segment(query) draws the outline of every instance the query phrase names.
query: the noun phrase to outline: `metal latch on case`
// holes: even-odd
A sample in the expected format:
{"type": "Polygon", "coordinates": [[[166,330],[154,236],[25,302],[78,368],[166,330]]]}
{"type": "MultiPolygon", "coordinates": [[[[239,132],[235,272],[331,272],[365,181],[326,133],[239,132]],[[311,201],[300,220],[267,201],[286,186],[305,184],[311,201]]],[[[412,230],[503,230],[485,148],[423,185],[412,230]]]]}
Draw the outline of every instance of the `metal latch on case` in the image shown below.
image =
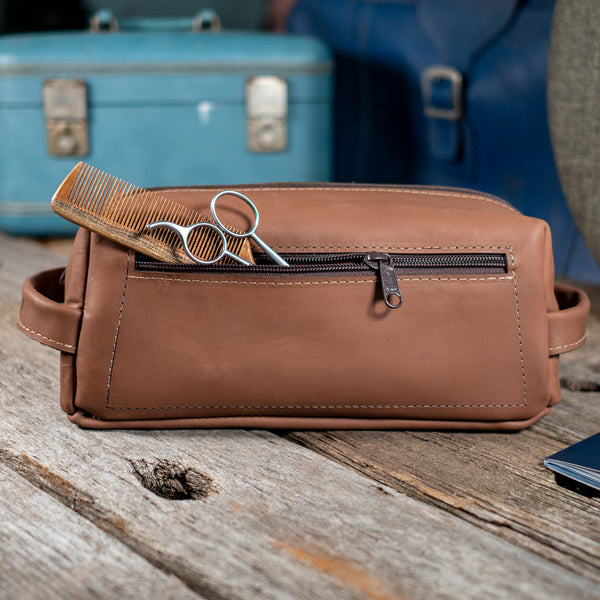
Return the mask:
{"type": "Polygon", "coordinates": [[[48,151],[51,155],[60,156],[83,156],[89,153],[89,142],[87,104],[87,91],[85,83],[80,80],[56,79],[54,80],[45,80],[43,88],[43,97],[48,151]]]}
{"type": "Polygon", "coordinates": [[[283,151],[287,145],[287,121],[288,93],[286,81],[280,77],[270,76],[257,76],[246,80],[246,101],[248,148],[255,152],[276,152],[283,151]]]}

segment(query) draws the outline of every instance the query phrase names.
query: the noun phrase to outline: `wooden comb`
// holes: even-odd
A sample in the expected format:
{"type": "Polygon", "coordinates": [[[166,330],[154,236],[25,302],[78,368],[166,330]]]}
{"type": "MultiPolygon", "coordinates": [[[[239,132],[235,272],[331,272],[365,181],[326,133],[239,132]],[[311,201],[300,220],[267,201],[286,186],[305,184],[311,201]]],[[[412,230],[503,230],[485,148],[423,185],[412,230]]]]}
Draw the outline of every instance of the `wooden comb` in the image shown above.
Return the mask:
{"type": "MultiPolygon", "coordinates": [[[[80,161],[70,172],[56,191],[51,201],[51,209],[62,217],[127,247],[164,262],[177,263],[191,263],[174,232],[165,228],[147,230],[146,226],[152,222],[166,220],[185,226],[201,222],[214,222],[199,212],[166,198],[158,193],[137,187],[80,161]]],[[[218,235],[207,228],[201,228],[198,234],[190,237],[189,246],[194,255],[206,260],[216,257],[221,247],[221,241],[218,235]]],[[[248,240],[226,235],[228,249],[254,264],[254,261],[248,240]]]]}

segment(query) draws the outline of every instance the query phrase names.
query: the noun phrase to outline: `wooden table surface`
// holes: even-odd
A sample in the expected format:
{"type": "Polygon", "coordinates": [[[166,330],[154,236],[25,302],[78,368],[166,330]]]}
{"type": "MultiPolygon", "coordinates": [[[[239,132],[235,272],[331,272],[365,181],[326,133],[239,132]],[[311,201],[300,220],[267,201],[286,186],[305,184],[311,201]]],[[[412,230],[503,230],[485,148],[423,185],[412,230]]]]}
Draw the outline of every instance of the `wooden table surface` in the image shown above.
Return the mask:
{"type": "Polygon", "coordinates": [[[50,246],[0,235],[0,598],[110,598],[305,599],[554,598],[561,599],[600,598],[600,498],[587,497],[559,486],[541,462],[545,456],[600,431],[600,289],[587,287],[593,306],[587,347],[562,358],[563,401],[531,429],[515,433],[383,432],[374,431],[281,433],[255,430],[89,431],[70,424],[59,408],[58,353],[23,336],[16,327],[22,280],[34,272],[65,263],[64,245],[50,246]]]}

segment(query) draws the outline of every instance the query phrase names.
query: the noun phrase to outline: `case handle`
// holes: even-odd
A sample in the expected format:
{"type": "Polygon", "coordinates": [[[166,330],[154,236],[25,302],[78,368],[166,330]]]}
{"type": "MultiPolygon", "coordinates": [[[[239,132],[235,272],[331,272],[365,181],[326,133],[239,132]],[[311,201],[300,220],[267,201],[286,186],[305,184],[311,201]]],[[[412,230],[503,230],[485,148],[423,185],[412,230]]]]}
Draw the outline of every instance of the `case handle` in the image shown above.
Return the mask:
{"type": "Polygon", "coordinates": [[[19,328],[27,335],[43,344],[67,353],[76,354],[77,345],[82,315],[82,310],[64,304],[64,286],[62,280],[65,267],[44,271],[32,276],[25,281],[22,288],[22,303],[18,321],[19,328]]]}
{"type": "Polygon", "coordinates": [[[577,288],[556,284],[555,293],[559,306],[559,310],[548,313],[548,333],[549,355],[554,356],[579,348],[585,342],[586,332],[586,321],[590,308],[590,302],[586,293],[577,288]]]}
{"type": "Polygon", "coordinates": [[[192,18],[133,18],[118,20],[112,11],[104,9],[97,12],[90,18],[89,31],[96,33],[106,31],[110,32],[123,31],[169,32],[190,31],[196,32],[203,31],[221,31],[221,22],[219,16],[213,9],[204,9],[200,11],[192,18]]]}

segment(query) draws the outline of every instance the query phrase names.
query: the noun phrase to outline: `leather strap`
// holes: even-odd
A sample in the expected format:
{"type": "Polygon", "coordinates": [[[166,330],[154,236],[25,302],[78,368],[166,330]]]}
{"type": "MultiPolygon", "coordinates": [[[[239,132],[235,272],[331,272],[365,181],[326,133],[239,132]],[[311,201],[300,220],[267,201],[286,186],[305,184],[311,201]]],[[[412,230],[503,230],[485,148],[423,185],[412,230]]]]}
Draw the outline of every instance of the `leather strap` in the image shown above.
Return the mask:
{"type": "Polygon", "coordinates": [[[548,331],[549,353],[551,357],[576,349],[584,344],[586,335],[586,320],[590,307],[589,297],[581,290],[570,286],[556,284],[554,289],[559,306],[559,311],[548,313],[548,331]]]}
{"type": "MultiPolygon", "coordinates": [[[[64,268],[59,268],[38,273],[25,281],[22,290],[22,304],[18,325],[25,334],[50,347],[72,354],[76,352],[82,314],[82,310],[64,304],[64,288],[61,282],[64,268]]],[[[550,356],[558,355],[580,347],[585,342],[585,333],[586,319],[590,306],[589,298],[582,290],[564,285],[555,285],[555,292],[560,310],[548,313],[548,339],[550,356]]]]}
{"type": "MultiPolygon", "coordinates": [[[[484,2],[480,0],[420,0],[417,4],[417,18],[423,30],[429,38],[439,58],[438,64],[463,76],[467,74],[475,57],[487,45],[491,43],[511,22],[519,7],[519,0],[495,0],[484,2]]],[[[459,160],[462,150],[465,124],[461,117],[449,118],[428,115],[428,138],[432,156],[442,163],[451,163],[459,160]]],[[[452,91],[447,81],[433,79],[427,84],[422,81],[423,86],[430,89],[424,91],[424,102],[444,110],[449,107],[462,110],[462,106],[454,106],[452,91]]],[[[461,96],[465,93],[461,88],[461,96]]]]}
{"type": "Polygon", "coordinates": [[[22,289],[22,303],[18,323],[19,328],[28,336],[46,345],[67,353],[76,353],[79,332],[82,315],[82,310],[64,304],[64,287],[62,283],[64,268],[58,268],[39,273],[27,279],[24,283],[22,289]]]}
{"type": "Polygon", "coordinates": [[[501,33],[510,23],[519,7],[519,0],[489,0],[485,2],[478,0],[420,0],[417,4],[417,18],[422,28],[428,36],[436,50],[441,63],[450,65],[462,72],[467,71],[475,55],[501,33]]]}

